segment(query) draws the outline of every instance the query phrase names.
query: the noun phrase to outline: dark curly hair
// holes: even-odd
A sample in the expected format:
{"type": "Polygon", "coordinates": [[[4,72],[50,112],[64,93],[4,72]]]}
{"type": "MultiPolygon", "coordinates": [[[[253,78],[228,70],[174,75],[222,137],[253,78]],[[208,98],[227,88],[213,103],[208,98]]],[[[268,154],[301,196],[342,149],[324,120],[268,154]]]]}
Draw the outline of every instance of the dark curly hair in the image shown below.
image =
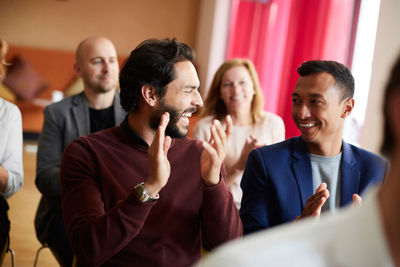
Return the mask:
{"type": "Polygon", "coordinates": [[[175,39],[150,39],[143,42],[132,51],[129,57],[126,61],[120,73],[121,104],[126,112],[132,112],[136,110],[138,105],[141,94],[141,89],[143,85],[149,85],[155,88],[160,97],[164,96],[166,92],[165,87],[176,78],[175,76],[174,63],[188,60],[192,62],[194,59],[193,50],[187,45],[175,39]]]}

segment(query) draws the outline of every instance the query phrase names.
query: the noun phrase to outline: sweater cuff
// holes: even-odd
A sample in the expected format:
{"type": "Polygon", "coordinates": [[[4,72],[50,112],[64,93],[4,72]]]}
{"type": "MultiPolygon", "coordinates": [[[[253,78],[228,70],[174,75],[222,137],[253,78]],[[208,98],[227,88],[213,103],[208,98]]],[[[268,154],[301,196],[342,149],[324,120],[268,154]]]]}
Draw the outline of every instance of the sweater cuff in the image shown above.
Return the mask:
{"type": "Polygon", "coordinates": [[[221,199],[221,196],[226,196],[227,193],[229,193],[228,189],[225,183],[225,181],[222,176],[218,184],[210,186],[206,186],[204,183],[203,192],[207,198],[216,199],[221,199]]]}

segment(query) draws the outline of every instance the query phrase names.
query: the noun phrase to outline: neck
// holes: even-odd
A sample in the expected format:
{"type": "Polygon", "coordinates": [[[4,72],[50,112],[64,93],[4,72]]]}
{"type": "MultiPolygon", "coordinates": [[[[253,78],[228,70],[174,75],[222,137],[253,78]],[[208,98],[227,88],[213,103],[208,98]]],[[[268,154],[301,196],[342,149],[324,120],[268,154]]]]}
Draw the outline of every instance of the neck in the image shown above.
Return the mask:
{"type": "Polygon", "coordinates": [[[141,137],[150,146],[153,141],[156,131],[149,126],[149,117],[142,113],[137,111],[128,114],[128,121],[129,125],[133,131],[141,137]]]}
{"type": "MultiPolygon", "coordinates": [[[[381,214],[383,226],[386,238],[395,266],[400,266],[400,212],[399,208],[400,204],[400,196],[399,192],[400,184],[400,160],[391,160],[391,168],[387,176],[378,193],[378,204],[381,214]]],[[[399,157],[392,157],[394,158],[400,159],[399,157]]]]}
{"type": "Polygon", "coordinates": [[[104,109],[109,107],[113,105],[114,98],[115,94],[115,89],[109,91],[104,93],[95,93],[91,90],[85,88],[85,90],[84,91],[89,104],[89,107],[95,109],[104,109]]]}
{"type": "Polygon", "coordinates": [[[306,142],[307,147],[310,153],[322,156],[333,156],[337,155],[341,152],[342,146],[342,140],[341,138],[339,139],[331,142],[327,141],[322,143],[318,143],[306,142]]]}
{"type": "Polygon", "coordinates": [[[239,126],[244,126],[249,125],[253,123],[253,119],[250,111],[236,111],[234,112],[228,112],[228,113],[231,117],[234,125],[239,126]]]}

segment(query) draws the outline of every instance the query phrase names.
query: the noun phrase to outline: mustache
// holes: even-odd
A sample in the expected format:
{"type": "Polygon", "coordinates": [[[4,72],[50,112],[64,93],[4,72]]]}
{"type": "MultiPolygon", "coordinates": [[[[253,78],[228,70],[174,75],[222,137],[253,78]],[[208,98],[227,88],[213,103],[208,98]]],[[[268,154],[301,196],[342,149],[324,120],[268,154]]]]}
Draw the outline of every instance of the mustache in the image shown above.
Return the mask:
{"type": "Polygon", "coordinates": [[[190,107],[192,108],[189,108],[183,111],[182,114],[187,113],[187,112],[194,113],[197,109],[194,107],[190,107]]]}

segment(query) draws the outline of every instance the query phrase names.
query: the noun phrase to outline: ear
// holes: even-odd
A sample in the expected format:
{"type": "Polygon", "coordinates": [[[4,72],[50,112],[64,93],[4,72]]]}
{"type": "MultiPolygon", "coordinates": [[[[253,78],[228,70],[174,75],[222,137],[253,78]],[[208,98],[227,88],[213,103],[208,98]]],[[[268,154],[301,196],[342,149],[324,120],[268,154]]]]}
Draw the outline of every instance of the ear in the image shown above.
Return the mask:
{"type": "Polygon", "coordinates": [[[349,98],[344,100],[344,109],[341,117],[344,119],[344,118],[348,117],[351,113],[354,107],[354,100],[353,98],[349,98]]]}
{"type": "Polygon", "coordinates": [[[158,95],[156,92],[155,88],[149,85],[143,85],[141,89],[142,96],[145,102],[146,103],[150,106],[153,107],[157,105],[159,100],[159,96],[158,95]]]}
{"type": "Polygon", "coordinates": [[[74,65],[74,70],[77,76],[81,77],[82,76],[82,72],[80,67],[76,62],[74,65]]]}

